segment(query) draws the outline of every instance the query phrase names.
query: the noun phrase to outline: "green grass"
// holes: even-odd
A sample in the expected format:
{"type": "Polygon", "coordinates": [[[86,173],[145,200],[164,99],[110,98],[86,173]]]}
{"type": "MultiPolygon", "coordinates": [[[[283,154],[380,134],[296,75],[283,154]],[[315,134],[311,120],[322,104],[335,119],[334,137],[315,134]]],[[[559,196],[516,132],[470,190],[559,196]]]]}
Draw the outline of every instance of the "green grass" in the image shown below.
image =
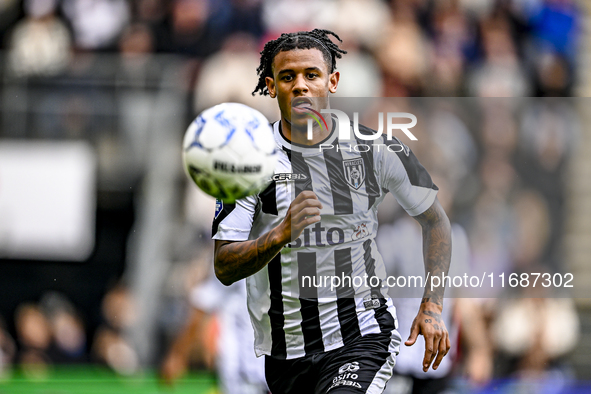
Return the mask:
{"type": "Polygon", "coordinates": [[[192,373],[177,381],[173,388],[159,384],[156,374],[152,371],[130,377],[122,377],[105,368],[89,366],[83,367],[55,367],[51,369],[42,377],[31,378],[26,376],[18,369],[0,380],[0,394],[100,394],[104,393],[115,394],[211,394],[216,393],[216,383],[213,375],[203,372],[192,373]]]}

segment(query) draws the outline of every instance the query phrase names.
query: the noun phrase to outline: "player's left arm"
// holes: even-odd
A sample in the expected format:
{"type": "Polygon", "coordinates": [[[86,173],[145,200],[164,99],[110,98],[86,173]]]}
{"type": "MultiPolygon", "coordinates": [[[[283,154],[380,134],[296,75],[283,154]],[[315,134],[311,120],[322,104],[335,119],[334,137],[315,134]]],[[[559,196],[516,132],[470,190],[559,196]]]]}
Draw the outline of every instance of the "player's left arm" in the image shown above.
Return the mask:
{"type": "MultiPolygon", "coordinates": [[[[445,286],[442,282],[441,286],[433,287],[430,279],[425,285],[425,289],[418,313],[412,324],[410,336],[405,343],[408,347],[415,343],[419,334],[423,335],[425,340],[425,352],[423,362],[423,369],[426,373],[433,362],[433,369],[437,369],[443,358],[448,352],[451,346],[448,332],[441,316],[445,286]]],[[[414,217],[420,224],[422,228],[425,272],[431,278],[448,274],[451,256],[451,226],[447,215],[436,198],[434,203],[423,213],[414,217]]]]}

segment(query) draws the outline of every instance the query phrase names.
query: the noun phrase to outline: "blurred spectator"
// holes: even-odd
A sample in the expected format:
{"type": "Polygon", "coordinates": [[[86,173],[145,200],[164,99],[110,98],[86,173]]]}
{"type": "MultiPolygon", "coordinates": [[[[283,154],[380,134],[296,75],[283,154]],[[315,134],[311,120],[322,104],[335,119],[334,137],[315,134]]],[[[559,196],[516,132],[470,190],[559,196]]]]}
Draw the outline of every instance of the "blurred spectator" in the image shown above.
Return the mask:
{"type": "Polygon", "coordinates": [[[8,377],[10,373],[11,367],[14,361],[16,353],[16,346],[14,341],[6,329],[4,321],[0,315],[0,381],[1,381],[8,377]]]}
{"type": "Polygon", "coordinates": [[[428,153],[428,161],[432,168],[447,168],[446,180],[452,190],[455,190],[462,181],[474,171],[477,161],[477,147],[466,125],[460,117],[453,111],[458,109],[451,105],[446,105],[442,102],[438,102],[436,106],[431,111],[427,119],[428,124],[427,126],[429,146],[428,153]]]}
{"type": "Polygon", "coordinates": [[[50,325],[53,339],[52,344],[48,350],[48,354],[52,362],[60,364],[69,364],[82,363],[88,361],[86,355],[86,337],[84,324],[82,320],[78,315],[72,303],[59,293],[47,293],[41,298],[40,305],[50,325]]]}
{"type": "Polygon", "coordinates": [[[9,70],[11,74],[18,77],[47,76],[55,75],[63,71],[70,61],[71,42],[70,33],[62,21],[55,14],[58,0],[25,0],[24,7],[26,17],[15,26],[8,44],[9,70]]]}
{"type": "Polygon", "coordinates": [[[571,92],[574,81],[574,74],[565,58],[552,52],[546,52],[540,56],[539,60],[536,64],[536,75],[537,89],[536,96],[559,97],[566,97],[571,96],[571,92]]]}
{"type": "Polygon", "coordinates": [[[48,372],[48,368],[51,362],[47,353],[51,342],[51,329],[47,319],[38,306],[31,304],[21,304],[17,309],[15,313],[15,323],[18,340],[20,347],[17,357],[17,362],[21,364],[21,367],[26,376],[33,378],[45,378],[48,372]]]}
{"type": "Polygon", "coordinates": [[[459,320],[460,324],[460,356],[462,367],[458,375],[466,378],[473,392],[478,392],[478,390],[489,383],[494,377],[494,347],[492,343],[489,325],[490,307],[490,300],[473,298],[459,298],[454,300],[455,306],[455,318],[459,320]]]}
{"type": "Polygon", "coordinates": [[[431,65],[432,71],[428,77],[428,93],[439,96],[452,96],[459,95],[463,86],[463,76],[466,58],[476,45],[476,30],[468,16],[460,7],[458,1],[445,1],[436,3],[431,17],[432,29],[431,65]]]}
{"type": "Polygon", "coordinates": [[[125,338],[124,331],[132,325],[136,317],[137,312],[128,290],[124,285],[118,284],[109,291],[105,296],[102,303],[102,312],[105,323],[97,329],[92,347],[92,351],[93,355],[96,360],[105,364],[116,372],[122,375],[131,375],[135,373],[139,370],[139,364],[137,352],[125,338]]]}
{"type": "Polygon", "coordinates": [[[526,186],[534,188],[539,191],[547,202],[550,222],[550,236],[544,250],[544,259],[554,271],[561,271],[562,262],[561,236],[564,232],[566,210],[566,176],[568,169],[568,164],[578,144],[582,134],[582,127],[574,110],[569,101],[550,99],[545,99],[529,104],[522,112],[519,126],[518,155],[515,161],[516,168],[526,186]]]}
{"type": "Polygon", "coordinates": [[[517,97],[528,96],[531,90],[530,82],[519,60],[516,45],[511,34],[510,23],[504,14],[489,17],[480,23],[480,30],[484,55],[483,61],[472,72],[468,81],[470,95],[485,97],[517,97]]]}
{"type": "Polygon", "coordinates": [[[574,64],[577,54],[577,50],[580,27],[580,17],[581,13],[579,8],[574,0],[543,0],[529,10],[530,16],[529,24],[531,25],[534,43],[537,47],[537,50],[543,52],[550,51],[558,54],[568,60],[569,64],[574,64]]]}
{"type": "Polygon", "coordinates": [[[483,159],[488,157],[506,161],[511,161],[515,153],[518,139],[518,126],[513,113],[514,109],[513,105],[518,101],[513,99],[492,98],[481,102],[482,116],[482,123],[480,135],[483,151],[483,159]]]}
{"type": "MultiPolygon", "coordinates": [[[[564,173],[565,168],[577,145],[581,135],[581,125],[578,121],[574,110],[569,101],[548,99],[534,102],[523,111],[520,125],[521,129],[519,144],[520,153],[527,156],[527,158],[533,160],[537,165],[528,167],[532,171],[541,171],[547,176],[558,173],[564,173]]],[[[544,192],[549,192],[550,187],[544,187],[544,192]]],[[[543,174],[530,174],[534,176],[543,174]]]]}
{"type": "Polygon", "coordinates": [[[338,4],[335,0],[322,1],[310,0],[277,0],[273,1],[263,1],[262,17],[267,34],[264,38],[264,42],[276,38],[282,33],[307,30],[329,26],[333,23],[335,17],[338,4]]]}
{"type": "Polygon", "coordinates": [[[252,96],[252,92],[258,81],[256,70],[259,64],[259,55],[256,50],[256,42],[253,36],[244,33],[235,33],[225,41],[221,51],[210,57],[203,63],[196,83],[194,96],[195,112],[200,112],[204,109],[222,102],[239,102],[250,106],[262,112],[271,122],[279,117],[277,106],[274,100],[266,96],[252,96]]]}
{"type": "Polygon", "coordinates": [[[216,2],[217,8],[222,8],[227,11],[227,18],[216,18],[220,21],[214,21],[217,34],[242,32],[250,34],[259,39],[264,35],[264,29],[262,19],[262,6],[263,0],[225,0],[216,2]]]}
{"type": "Polygon", "coordinates": [[[126,0],[69,0],[63,2],[63,10],[71,25],[74,33],[74,41],[76,48],[84,50],[100,50],[111,49],[115,43],[118,36],[124,28],[131,18],[129,6],[126,0]]]}
{"type": "Polygon", "coordinates": [[[541,265],[544,251],[549,239],[550,231],[550,224],[548,207],[546,202],[542,196],[537,192],[525,190],[520,190],[514,198],[511,204],[513,221],[512,226],[512,242],[511,249],[513,265],[513,270],[517,271],[530,272],[534,266],[541,265]]]}
{"type": "Polygon", "coordinates": [[[373,57],[360,49],[359,43],[354,36],[341,36],[344,42],[343,49],[347,50],[347,55],[339,60],[337,69],[340,73],[340,78],[337,91],[334,96],[341,97],[380,97],[382,88],[382,81],[379,68],[373,57]]]}
{"type": "Polygon", "coordinates": [[[421,95],[424,83],[424,79],[427,68],[427,58],[428,44],[425,36],[417,22],[416,17],[409,2],[395,2],[396,5],[392,11],[393,19],[379,39],[375,49],[377,58],[384,72],[384,85],[382,95],[386,97],[409,96],[421,95]]]}
{"type": "Polygon", "coordinates": [[[498,349],[505,355],[510,357],[511,361],[504,365],[504,372],[510,375],[523,378],[533,377],[539,379],[552,377],[556,385],[556,377],[547,374],[559,366],[560,358],[564,356],[576,346],[579,335],[579,323],[573,300],[565,298],[520,298],[504,302],[493,326],[494,341],[498,349]]]}
{"type": "Polygon", "coordinates": [[[201,58],[210,55],[219,49],[219,45],[223,37],[215,37],[208,22],[212,15],[212,11],[211,7],[213,3],[206,0],[173,0],[171,7],[171,39],[168,51],[201,58]]]}
{"type": "MultiPolygon", "coordinates": [[[[171,21],[169,44],[165,51],[201,58],[211,55],[218,51],[227,37],[234,33],[242,32],[260,38],[264,32],[261,17],[261,0],[174,0],[171,5],[170,17],[171,21]]],[[[157,31],[161,31],[157,24],[157,31]]]]}
{"type": "Polygon", "coordinates": [[[170,8],[170,2],[162,0],[134,0],[135,20],[141,23],[147,24],[150,28],[154,37],[154,46],[157,52],[169,51],[171,46],[171,38],[169,14],[170,8]]]}
{"type": "Polygon", "coordinates": [[[4,0],[0,2],[0,48],[4,48],[6,35],[15,22],[20,16],[21,1],[17,0],[4,0]]]}
{"type": "Polygon", "coordinates": [[[56,362],[67,363],[67,364],[85,362],[86,358],[85,348],[86,340],[83,323],[80,318],[70,311],[63,310],[56,313],[51,319],[56,349],[56,362]]]}
{"type": "MultiPolygon", "coordinates": [[[[333,20],[328,24],[329,28],[337,33],[343,40],[344,49],[350,51],[349,45],[352,43],[354,48],[358,48],[372,49],[376,44],[384,33],[385,28],[389,25],[391,19],[390,12],[386,3],[379,0],[339,0],[334,10],[333,20]]],[[[339,61],[339,69],[344,61],[351,55],[349,54],[339,61]]],[[[371,68],[373,61],[367,65],[371,68]]]]}
{"type": "Polygon", "coordinates": [[[169,8],[166,1],[161,0],[133,0],[134,7],[134,11],[135,17],[139,20],[143,22],[152,23],[156,23],[160,22],[165,19],[168,12],[169,8]]]}
{"type": "MultiPolygon", "coordinates": [[[[483,183],[482,190],[471,208],[471,216],[468,232],[473,250],[472,269],[477,275],[483,272],[497,274],[511,271],[510,245],[511,235],[508,231],[511,227],[511,214],[507,206],[511,192],[515,187],[515,171],[508,161],[488,156],[484,159],[479,173],[483,183]]],[[[498,287],[493,287],[487,297],[496,297],[502,289],[498,287]]]]}
{"type": "Polygon", "coordinates": [[[135,23],[126,27],[122,33],[118,41],[119,51],[123,57],[124,60],[135,59],[145,59],[147,55],[154,52],[154,38],[151,30],[146,25],[139,23],[135,23]]]}
{"type": "Polygon", "coordinates": [[[175,49],[181,52],[199,44],[199,40],[204,35],[207,21],[210,11],[208,1],[204,0],[188,1],[190,0],[175,0],[172,6],[172,30],[175,49]]]}

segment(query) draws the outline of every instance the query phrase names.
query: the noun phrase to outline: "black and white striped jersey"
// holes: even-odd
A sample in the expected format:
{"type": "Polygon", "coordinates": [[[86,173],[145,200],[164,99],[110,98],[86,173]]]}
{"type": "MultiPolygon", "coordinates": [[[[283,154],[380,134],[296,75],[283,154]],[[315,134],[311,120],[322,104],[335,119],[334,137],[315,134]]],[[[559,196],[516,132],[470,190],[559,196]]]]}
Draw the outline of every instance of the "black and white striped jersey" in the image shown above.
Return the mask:
{"type": "MultiPolygon", "coordinates": [[[[313,190],[323,205],[320,222],[306,228],[299,238],[287,246],[262,270],[247,278],[247,304],[255,332],[255,350],[257,354],[289,359],[331,350],[353,341],[356,337],[372,333],[389,332],[396,328],[395,310],[385,288],[375,282],[371,285],[351,283],[331,289],[330,285],[317,287],[302,278],[344,277],[386,277],[384,265],[374,240],[378,226],[377,207],[389,190],[403,208],[412,216],[419,215],[431,206],[435,199],[437,190],[429,175],[410,150],[398,140],[387,141],[384,136],[368,143],[380,146],[366,152],[357,145],[367,141],[339,140],[335,121],[331,135],[321,143],[334,148],[320,150],[319,146],[307,147],[292,144],[282,136],[279,121],[272,125],[280,154],[273,181],[265,191],[230,204],[218,203],[212,229],[213,238],[217,240],[240,241],[255,239],[280,224],[295,196],[303,190],[313,190]],[[391,151],[385,147],[392,142],[404,148],[391,151]]],[[[373,132],[368,129],[360,126],[360,132],[373,132]]]]}

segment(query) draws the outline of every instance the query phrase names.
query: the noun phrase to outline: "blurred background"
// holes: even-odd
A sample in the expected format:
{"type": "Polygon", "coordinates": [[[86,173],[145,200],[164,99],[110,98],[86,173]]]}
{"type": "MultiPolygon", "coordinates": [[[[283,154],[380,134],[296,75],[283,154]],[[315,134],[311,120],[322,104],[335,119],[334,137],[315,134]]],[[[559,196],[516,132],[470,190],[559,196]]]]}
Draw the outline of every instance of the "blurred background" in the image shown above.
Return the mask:
{"type": "MultiPolygon", "coordinates": [[[[483,101],[477,120],[470,121],[443,101],[430,124],[420,128],[419,142],[409,144],[435,179],[464,244],[466,264],[522,272],[573,273],[575,280],[574,298],[521,298],[508,303],[487,299],[453,302],[451,317],[458,340],[445,377],[454,392],[591,392],[591,299],[575,290],[591,286],[591,129],[591,46],[590,1],[583,0],[0,0],[0,390],[27,387],[39,390],[46,383],[80,374],[74,371],[103,371],[99,377],[122,384],[127,379],[143,392],[158,392],[156,373],[164,364],[168,381],[189,369],[196,378],[185,386],[194,393],[215,391],[222,300],[194,296],[212,275],[211,224],[216,203],[188,182],[181,169],[180,142],[188,123],[203,109],[224,101],[242,102],[261,110],[271,121],[279,118],[276,103],[268,97],[252,97],[261,47],[284,32],[322,28],[336,31],[348,53],[336,65],[342,76],[337,95],[344,97],[557,97],[561,100],[539,99],[516,111],[511,99],[483,101]],[[465,328],[478,327],[476,338],[465,328]]],[[[413,231],[391,199],[381,205],[380,224],[395,234],[413,231]]],[[[88,385],[70,392],[90,392],[88,385]]],[[[411,371],[399,371],[400,376],[413,376],[411,371]]]]}

